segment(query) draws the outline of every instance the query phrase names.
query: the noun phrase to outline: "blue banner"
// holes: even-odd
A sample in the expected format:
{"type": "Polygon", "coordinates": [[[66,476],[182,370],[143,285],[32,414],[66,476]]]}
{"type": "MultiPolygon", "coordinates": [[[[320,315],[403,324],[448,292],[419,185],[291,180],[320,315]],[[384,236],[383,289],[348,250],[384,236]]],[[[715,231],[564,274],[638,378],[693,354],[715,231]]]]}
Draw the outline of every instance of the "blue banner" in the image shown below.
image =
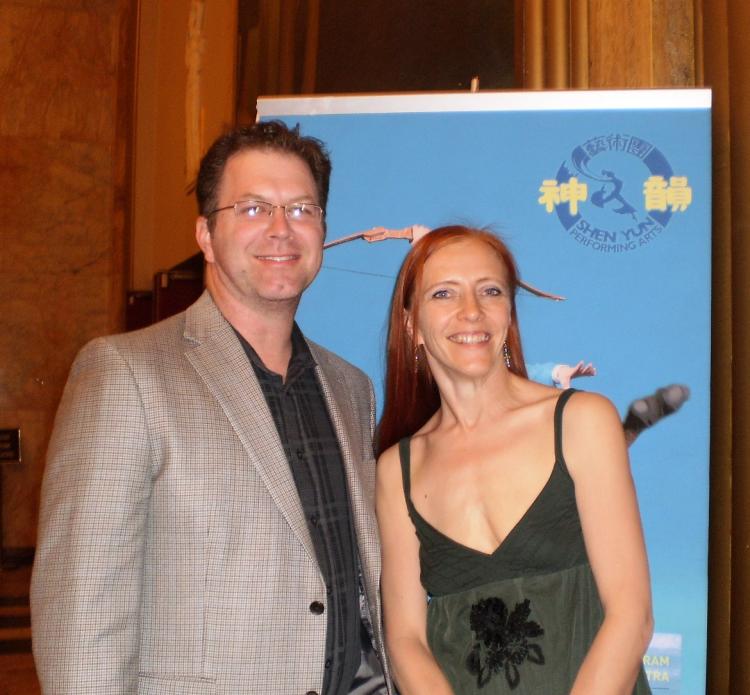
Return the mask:
{"type": "MultiPolygon", "coordinates": [[[[629,449],[643,519],[652,578],[656,633],[644,663],[654,693],[693,695],[705,693],[710,369],[710,304],[711,268],[710,93],[706,90],[657,90],[621,92],[494,93],[260,100],[261,118],[278,117],[327,142],[334,164],[328,213],[328,241],[377,226],[397,229],[417,224],[432,228],[453,222],[492,228],[504,238],[516,256],[524,282],[566,299],[554,302],[522,291],[517,307],[527,363],[538,363],[542,378],[552,365],[593,361],[598,373],[573,385],[606,394],[625,416],[632,404],[647,422],[665,411],[676,410],[644,431],[629,449]]],[[[373,243],[357,240],[327,249],[321,274],[305,295],[298,317],[305,334],[363,368],[372,378],[382,403],[386,316],[395,278],[409,246],[403,239],[373,243]]]]}

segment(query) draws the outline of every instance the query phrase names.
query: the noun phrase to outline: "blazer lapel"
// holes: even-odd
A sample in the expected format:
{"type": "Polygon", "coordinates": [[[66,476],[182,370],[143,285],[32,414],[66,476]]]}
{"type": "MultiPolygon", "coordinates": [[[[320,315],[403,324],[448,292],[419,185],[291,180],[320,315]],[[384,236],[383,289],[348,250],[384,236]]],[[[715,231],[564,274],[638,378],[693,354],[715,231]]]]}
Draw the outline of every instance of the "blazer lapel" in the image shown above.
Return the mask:
{"type": "Polygon", "coordinates": [[[346,474],[352,512],[365,581],[369,589],[368,594],[371,598],[377,590],[380,572],[380,557],[376,518],[374,508],[374,471],[363,470],[360,448],[354,448],[350,432],[356,432],[360,425],[352,419],[352,414],[356,411],[349,391],[335,370],[331,369],[325,354],[314,345],[310,345],[317,363],[317,373],[339,443],[346,474]]]}
{"type": "Polygon", "coordinates": [[[192,344],[184,353],[219,404],[243,445],[251,462],[259,473],[275,503],[304,547],[311,559],[317,564],[316,555],[299,499],[299,495],[272,416],[248,359],[233,329],[220,312],[207,291],[187,311],[184,337],[192,344]]]}

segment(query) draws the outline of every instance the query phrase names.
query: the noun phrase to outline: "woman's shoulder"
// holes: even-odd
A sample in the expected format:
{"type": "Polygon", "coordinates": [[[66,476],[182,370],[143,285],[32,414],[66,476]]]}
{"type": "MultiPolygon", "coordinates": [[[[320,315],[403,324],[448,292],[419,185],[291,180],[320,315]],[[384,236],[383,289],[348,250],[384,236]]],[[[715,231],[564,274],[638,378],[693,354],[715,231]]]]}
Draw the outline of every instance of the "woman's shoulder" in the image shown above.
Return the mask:
{"type": "Polygon", "coordinates": [[[544,423],[551,422],[551,416],[558,398],[561,393],[560,389],[550,386],[544,385],[520,376],[514,376],[510,389],[509,410],[522,418],[533,427],[544,425],[544,423]]]}
{"type": "Polygon", "coordinates": [[[623,465],[627,465],[627,452],[622,424],[616,408],[608,398],[598,393],[593,392],[575,391],[564,406],[562,421],[562,440],[564,456],[568,469],[575,479],[576,474],[590,469],[601,470],[603,462],[621,461],[623,465]]]}
{"type": "Polygon", "coordinates": [[[584,423],[589,428],[596,425],[605,426],[614,422],[620,428],[620,419],[615,406],[606,396],[595,392],[574,390],[564,405],[564,416],[566,424],[575,426],[584,423]]]}
{"type": "Polygon", "coordinates": [[[400,481],[401,477],[400,442],[397,442],[385,450],[378,456],[376,469],[377,477],[380,484],[389,487],[400,481]]]}
{"type": "Polygon", "coordinates": [[[515,395],[520,407],[536,407],[555,400],[560,393],[560,389],[553,386],[545,385],[528,378],[517,375],[512,375],[510,386],[511,393],[515,395]]]}
{"type": "Polygon", "coordinates": [[[519,394],[522,405],[533,408],[548,405],[555,407],[560,398],[565,398],[564,409],[566,421],[594,417],[606,419],[614,414],[619,423],[619,420],[615,407],[608,398],[596,392],[573,389],[567,389],[572,393],[568,396],[563,395],[567,392],[556,387],[545,385],[526,378],[516,376],[516,389],[519,394]]]}
{"type": "Polygon", "coordinates": [[[401,442],[397,442],[392,445],[380,453],[377,462],[378,468],[382,465],[393,465],[399,461],[399,449],[401,445],[401,442]]]}
{"type": "Polygon", "coordinates": [[[402,468],[399,441],[382,452],[377,460],[376,477],[376,511],[379,518],[393,515],[395,513],[406,513],[406,498],[405,494],[408,484],[406,480],[407,471],[402,468]]]}

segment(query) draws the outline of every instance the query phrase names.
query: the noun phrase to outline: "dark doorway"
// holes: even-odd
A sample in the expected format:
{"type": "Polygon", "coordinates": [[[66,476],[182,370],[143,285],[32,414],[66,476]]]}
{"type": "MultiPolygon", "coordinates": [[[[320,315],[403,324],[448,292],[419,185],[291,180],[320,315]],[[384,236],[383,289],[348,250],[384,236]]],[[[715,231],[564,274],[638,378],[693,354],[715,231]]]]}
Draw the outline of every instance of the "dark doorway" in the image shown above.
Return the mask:
{"type": "Polygon", "coordinates": [[[481,89],[514,88],[514,0],[419,0],[411,3],[400,0],[240,0],[237,121],[244,122],[254,120],[256,98],[261,95],[468,90],[473,77],[478,77],[481,89]]]}

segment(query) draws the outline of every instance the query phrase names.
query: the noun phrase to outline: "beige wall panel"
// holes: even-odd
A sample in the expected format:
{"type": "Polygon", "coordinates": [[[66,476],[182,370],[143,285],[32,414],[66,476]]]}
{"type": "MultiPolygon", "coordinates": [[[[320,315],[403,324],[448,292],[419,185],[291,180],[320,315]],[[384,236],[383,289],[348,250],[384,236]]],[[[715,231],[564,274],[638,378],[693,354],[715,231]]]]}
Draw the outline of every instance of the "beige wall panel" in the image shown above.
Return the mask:
{"type": "Polygon", "coordinates": [[[653,87],[687,87],[695,85],[695,27],[694,6],[692,0],[653,0],[653,87]]]}
{"type": "Polygon", "coordinates": [[[545,0],[544,10],[545,16],[545,88],[561,89],[570,87],[570,29],[569,0],[545,0]]]}
{"type": "Polygon", "coordinates": [[[545,17],[543,0],[522,0],[516,4],[517,9],[522,15],[521,25],[523,28],[522,35],[517,42],[523,47],[522,52],[523,59],[522,82],[523,88],[532,89],[542,89],[545,85],[545,17]]]}
{"type": "Polygon", "coordinates": [[[131,250],[131,289],[151,289],[154,272],[171,267],[199,251],[193,237],[196,207],[189,184],[195,173],[188,170],[188,141],[195,142],[200,152],[233,120],[235,91],[236,0],[172,0],[168,3],[155,0],[142,0],[140,4],[132,245],[131,250]],[[190,51],[193,68],[199,76],[194,93],[193,108],[188,105],[188,41],[191,10],[201,16],[200,32],[194,32],[190,51]]]}
{"type": "Polygon", "coordinates": [[[651,0],[627,0],[614,2],[610,0],[590,0],[588,17],[589,27],[589,87],[594,88],[626,88],[647,87],[652,85],[652,29],[651,0]]]}

